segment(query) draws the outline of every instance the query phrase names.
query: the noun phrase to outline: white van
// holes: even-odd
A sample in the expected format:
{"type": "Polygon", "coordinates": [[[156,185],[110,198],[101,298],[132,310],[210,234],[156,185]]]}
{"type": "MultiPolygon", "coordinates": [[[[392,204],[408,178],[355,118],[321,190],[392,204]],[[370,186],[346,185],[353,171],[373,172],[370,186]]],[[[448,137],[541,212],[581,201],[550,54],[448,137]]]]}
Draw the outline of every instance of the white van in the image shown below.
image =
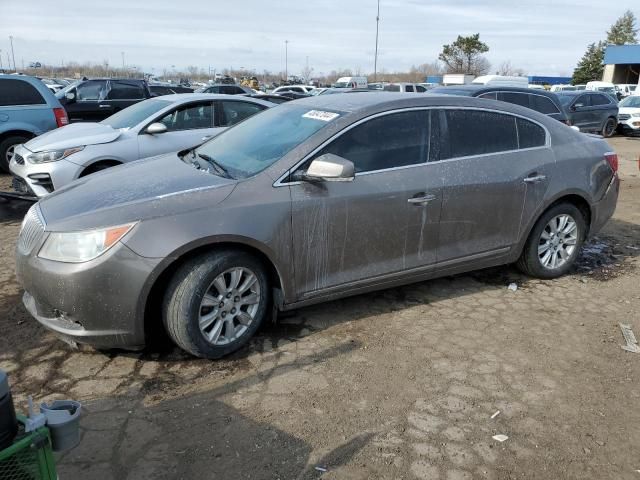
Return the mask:
{"type": "Polygon", "coordinates": [[[332,84],[334,88],[359,88],[368,89],[368,82],[366,77],[359,76],[361,77],[342,77],[338,79],[336,83],[332,84]]]}
{"type": "Polygon", "coordinates": [[[528,77],[522,76],[513,76],[491,75],[483,75],[485,76],[480,76],[473,80],[472,84],[475,85],[500,86],[508,86],[526,88],[529,86],[528,77]]]}
{"type": "Polygon", "coordinates": [[[595,81],[591,81],[586,84],[586,90],[591,91],[595,91],[604,92],[614,96],[616,96],[617,90],[614,84],[609,82],[595,81]]]}
{"type": "Polygon", "coordinates": [[[466,85],[472,83],[473,79],[474,79],[474,75],[466,74],[445,74],[443,77],[443,85],[447,86],[456,85],[466,85]]]}
{"type": "Polygon", "coordinates": [[[632,95],[636,92],[637,88],[637,85],[633,84],[616,84],[617,89],[621,94],[622,98],[632,95]]]}

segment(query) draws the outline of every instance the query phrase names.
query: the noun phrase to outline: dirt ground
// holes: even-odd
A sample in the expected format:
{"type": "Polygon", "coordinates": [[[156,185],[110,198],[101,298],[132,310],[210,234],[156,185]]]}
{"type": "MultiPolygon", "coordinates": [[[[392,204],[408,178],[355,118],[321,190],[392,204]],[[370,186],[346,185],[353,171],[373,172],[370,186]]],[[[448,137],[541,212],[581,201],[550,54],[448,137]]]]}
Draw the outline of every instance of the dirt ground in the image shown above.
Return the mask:
{"type": "MultiPolygon", "coordinates": [[[[640,337],[640,139],[612,138],[611,143],[621,158],[622,192],[615,218],[588,245],[575,272],[554,282],[529,279],[507,266],[360,296],[300,310],[265,329],[244,350],[222,361],[196,360],[174,349],[134,353],[71,349],[42,328],[24,312],[14,275],[13,248],[26,204],[0,202],[0,367],[9,372],[18,410],[25,411],[27,394],[38,401],[68,397],[83,401],[82,443],[59,458],[59,478],[70,479],[402,479],[640,479],[640,355],[623,351],[619,322],[629,323],[640,337]],[[509,437],[503,444],[491,438],[498,433],[509,437]],[[516,292],[506,289],[511,282],[519,284],[516,292]]],[[[8,176],[1,176],[0,189],[8,185],[8,176]]]]}

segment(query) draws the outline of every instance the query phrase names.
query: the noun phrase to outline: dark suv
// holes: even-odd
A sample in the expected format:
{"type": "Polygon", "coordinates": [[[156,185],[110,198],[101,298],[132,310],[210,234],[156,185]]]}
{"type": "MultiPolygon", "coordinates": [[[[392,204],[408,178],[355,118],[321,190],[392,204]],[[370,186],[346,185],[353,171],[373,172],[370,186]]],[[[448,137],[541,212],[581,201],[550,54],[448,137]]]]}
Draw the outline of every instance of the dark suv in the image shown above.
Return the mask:
{"type": "Polygon", "coordinates": [[[585,91],[571,91],[561,92],[558,94],[561,101],[567,111],[571,125],[579,127],[581,131],[599,133],[606,137],[612,136],[616,131],[618,124],[618,110],[617,99],[606,93],[594,91],[585,91]]]}
{"type": "Polygon", "coordinates": [[[100,121],[125,108],[152,96],[146,81],[137,79],[90,79],[73,84],[57,92],[56,96],[66,110],[70,122],[95,122],[100,121]]]}
{"type": "Polygon", "coordinates": [[[554,93],[541,90],[515,87],[472,85],[467,85],[463,86],[456,86],[438,87],[428,90],[428,94],[446,94],[468,96],[502,101],[526,107],[544,114],[564,123],[569,124],[569,117],[557,95],[554,93]]]}
{"type": "Polygon", "coordinates": [[[196,91],[196,93],[205,93],[226,94],[235,95],[250,94],[254,92],[250,88],[237,85],[233,84],[215,84],[210,86],[204,87],[196,91]]]}

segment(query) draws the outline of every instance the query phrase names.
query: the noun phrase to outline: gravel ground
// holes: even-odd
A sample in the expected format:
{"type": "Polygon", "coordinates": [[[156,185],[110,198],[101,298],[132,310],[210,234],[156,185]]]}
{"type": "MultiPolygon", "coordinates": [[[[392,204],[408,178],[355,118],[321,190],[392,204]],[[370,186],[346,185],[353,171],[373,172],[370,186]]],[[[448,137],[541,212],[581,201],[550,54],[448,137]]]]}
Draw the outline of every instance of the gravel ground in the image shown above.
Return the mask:
{"type": "MultiPolygon", "coordinates": [[[[58,458],[60,478],[123,479],[205,478],[210,479],[364,479],[387,478],[426,479],[640,479],[640,354],[625,353],[618,322],[629,323],[640,337],[640,178],[638,170],[640,139],[613,138],[610,142],[621,157],[622,192],[616,216],[585,250],[575,273],[551,282],[526,278],[510,267],[491,269],[350,298],[298,311],[267,327],[242,351],[221,361],[196,360],[171,347],[135,353],[98,351],[85,347],[74,351],[37,325],[22,308],[13,268],[14,243],[26,204],[0,201],[0,368],[9,371],[18,410],[25,410],[27,394],[38,401],[71,397],[84,402],[81,445],[58,458]],[[509,437],[502,444],[491,438],[498,433],[509,437]],[[520,287],[514,292],[506,288],[513,281],[520,287]]],[[[0,176],[0,189],[8,187],[8,176],[0,176]]]]}

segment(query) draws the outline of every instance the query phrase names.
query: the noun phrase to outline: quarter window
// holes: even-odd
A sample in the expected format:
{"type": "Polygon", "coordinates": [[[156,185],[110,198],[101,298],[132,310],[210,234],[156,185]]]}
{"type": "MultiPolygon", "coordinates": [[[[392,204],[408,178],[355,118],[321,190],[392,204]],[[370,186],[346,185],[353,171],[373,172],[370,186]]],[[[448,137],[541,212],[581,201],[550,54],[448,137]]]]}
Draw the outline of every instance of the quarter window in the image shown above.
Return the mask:
{"type": "Polygon", "coordinates": [[[317,156],[327,153],[331,153],[353,161],[356,172],[365,172],[424,163],[428,160],[430,143],[430,119],[438,114],[429,110],[422,110],[390,114],[375,118],[353,128],[339,137],[320,151],[317,156]]]}
{"type": "Polygon", "coordinates": [[[546,134],[544,129],[538,125],[522,118],[517,118],[518,141],[518,145],[520,149],[539,147],[546,146],[546,134]]]}
{"type": "Polygon", "coordinates": [[[443,115],[446,122],[446,132],[442,146],[441,159],[488,154],[518,149],[518,141],[516,123],[516,117],[493,112],[478,110],[443,110],[443,115]]]}
{"type": "Polygon", "coordinates": [[[485,93],[478,96],[478,98],[488,99],[495,100],[497,99],[497,93],[495,92],[487,92],[489,93],[485,93]]]}
{"type": "Polygon", "coordinates": [[[263,106],[247,102],[239,101],[221,101],[222,115],[220,127],[224,127],[231,126],[263,110],[263,106]]]}
{"type": "Polygon", "coordinates": [[[31,105],[45,104],[46,103],[44,99],[34,86],[23,80],[9,79],[0,79],[0,106],[31,105]]]}
{"type": "Polygon", "coordinates": [[[202,102],[200,103],[184,105],[166,115],[159,121],[167,126],[168,131],[176,131],[211,128],[213,127],[213,107],[211,102],[202,102]]]}

